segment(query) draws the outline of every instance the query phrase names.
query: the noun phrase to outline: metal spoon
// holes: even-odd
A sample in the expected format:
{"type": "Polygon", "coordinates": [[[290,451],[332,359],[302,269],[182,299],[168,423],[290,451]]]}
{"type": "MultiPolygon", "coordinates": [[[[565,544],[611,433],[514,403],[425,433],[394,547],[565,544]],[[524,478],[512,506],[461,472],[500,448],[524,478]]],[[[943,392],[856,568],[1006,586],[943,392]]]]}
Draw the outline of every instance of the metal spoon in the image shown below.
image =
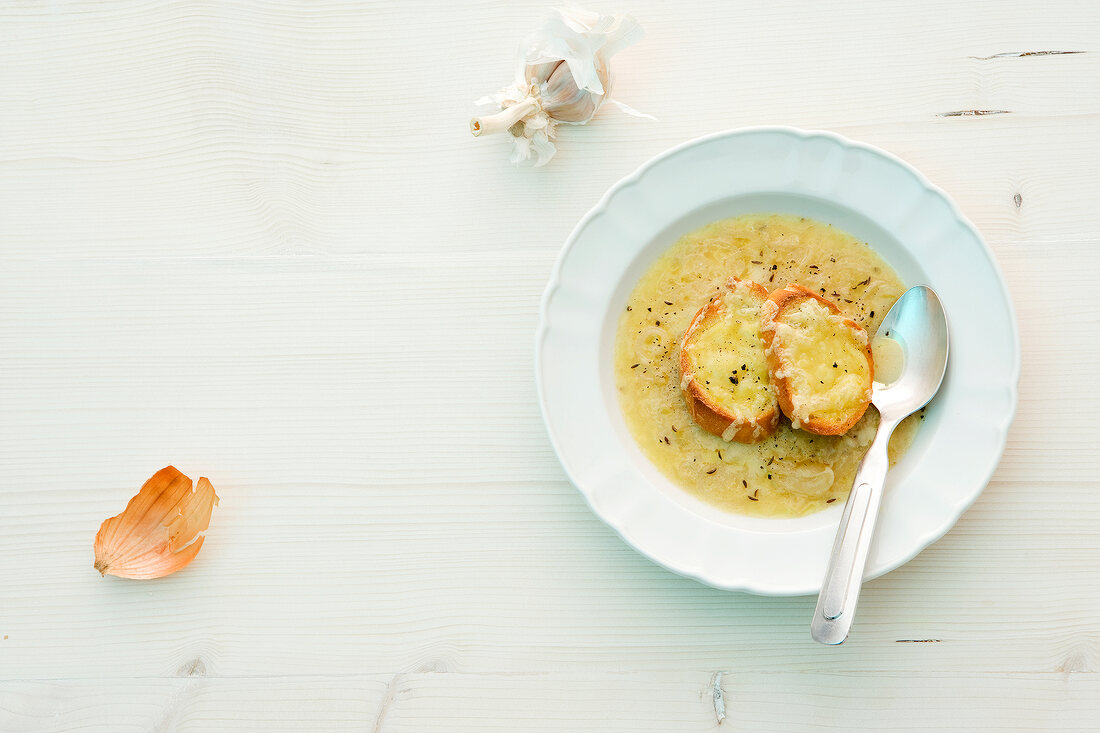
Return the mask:
{"type": "Polygon", "coordinates": [[[917,286],[908,290],[895,303],[882,322],[878,333],[897,342],[904,357],[900,375],[889,384],[873,382],[872,403],[881,415],[876,437],[859,466],[840,523],[811,626],[812,639],[825,644],[840,644],[846,639],[853,620],[889,466],[887,449],[890,436],[900,421],[926,404],[939,389],[946,367],[948,355],[948,331],[946,317],[937,295],[929,287],[917,286]]]}

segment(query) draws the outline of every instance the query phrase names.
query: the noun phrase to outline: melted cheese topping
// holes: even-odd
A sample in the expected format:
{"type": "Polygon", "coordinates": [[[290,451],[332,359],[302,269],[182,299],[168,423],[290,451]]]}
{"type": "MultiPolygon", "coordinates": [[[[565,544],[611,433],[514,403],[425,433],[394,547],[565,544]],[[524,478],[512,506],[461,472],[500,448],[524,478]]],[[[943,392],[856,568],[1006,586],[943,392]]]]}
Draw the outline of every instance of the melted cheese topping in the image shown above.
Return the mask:
{"type": "MultiPolygon", "coordinates": [[[[699,308],[723,291],[728,276],[755,281],[771,291],[796,281],[836,303],[843,313],[874,335],[883,316],[906,288],[894,272],[869,246],[823,223],[789,216],[752,215],[716,222],[684,236],[672,246],[643,274],[624,306],[614,345],[613,366],[625,423],[646,456],[670,480],[694,496],[729,511],[759,516],[779,517],[800,516],[844,501],[858,465],[877,429],[878,415],[873,408],[844,436],[818,436],[794,428],[784,418],[775,434],[755,444],[731,443],[696,426],[681,393],[680,340],[699,308]]],[[[891,462],[906,450],[920,422],[914,415],[896,429],[890,444],[891,462]]]]}
{"type": "MultiPolygon", "coordinates": [[[[760,334],[760,306],[762,301],[745,283],[737,283],[734,288],[722,295],[714,304],[714,312],[708,313],[695,331],[691,340],[684,348],[697,382],[718,405],[742,422],[752,421],[775,405],[775,398],[770,386],[764,347],[760,334]]],[[[727,431],[731,438],[737,427],[736,420],[727,431]]]]}
{"type": "Polygon", "coordinates": [[[811,298],[804,298],[782,314],[774,324],[775,335],[772,347],[783,361],[784,367],[775,373],[786,380],[793,408],[792,420],[797,424],[817,419],[842,422],[870,399],[871,367],[866,355],[867,337],[865,331],[853,329],[845,323],[845,317],[834,313],[821,303],[811,298]]]}

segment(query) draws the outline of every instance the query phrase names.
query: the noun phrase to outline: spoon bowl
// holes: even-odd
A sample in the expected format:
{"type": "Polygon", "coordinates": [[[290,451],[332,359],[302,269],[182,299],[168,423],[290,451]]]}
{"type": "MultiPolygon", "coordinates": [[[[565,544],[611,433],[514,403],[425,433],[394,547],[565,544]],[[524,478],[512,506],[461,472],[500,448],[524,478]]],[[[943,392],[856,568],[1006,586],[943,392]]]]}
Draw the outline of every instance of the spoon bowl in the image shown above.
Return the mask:
{"type": "Polygon", "coordinates": [[[947,320],[941,302],[933,290],[925,286],[916,286],[905,292],[890,309],[879,328],[880,337],[894,341],[902,353],[902,365],[897,377],[886,383],[874,382],[872,389],[872,402],[881,415],[876,436],[859,467],[841,519],[811,626],[812,638],[824,644],[841,644],[847,637],[854,615],[889,467],[888,446],[890,436],[899,422],[928,403],[938,390],[945,374],[949,348],[947,320]]]}
{"type": "Polygon", "coordinates": [[[874,382],[872,402],[886,420],[887,414],[901,414],[899,420],[924,406],[938,391],[946,369],[949,347],[947,321],[941,302],[933,290],[925,286],[916,286],[906,291],[894,304],[879,327],[880,336],[895,341],[901,349],[903,366],[900,375],[888,384],[874,382]]]}

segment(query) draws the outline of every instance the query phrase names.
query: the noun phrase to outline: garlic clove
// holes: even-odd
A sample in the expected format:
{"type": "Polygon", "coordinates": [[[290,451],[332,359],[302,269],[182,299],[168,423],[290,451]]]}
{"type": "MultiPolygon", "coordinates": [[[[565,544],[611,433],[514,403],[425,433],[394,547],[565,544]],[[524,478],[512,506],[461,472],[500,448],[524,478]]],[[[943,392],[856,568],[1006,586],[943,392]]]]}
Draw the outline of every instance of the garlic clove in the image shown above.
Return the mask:
{"type": "Polygon", "coordinates": [[[559,60],[553,60],[544,63],[528,64],[524,64],[525,68],[524,73],[528,85],[540,85],[545,83],[562,62],[559,60]]]}
{"type": "Polygon", "coordinates": [[[123,512],[103,522],[95,539],[95,568],[104,575],[109,574],[124,578],[143,579],[157,578],[176,572],[190,563],[201,549],[204,539],[200,533],[208,528],[213,508],[219,500],[209,480],[202,476],[194,487],[191,480],[171,465],[155,473],[131,500],[123,512]]]}
{"type": "MultiPolygon", "coordinates": [[[[590,120],[606,97],[593,95],[589,91],[578,88],[570,67],[565,62],[561,62],[548,79],[541,97],[543,110],[557,121],[578,124],[582,124],[590,120]]],[[[610,87],[609,78],[605,88],[610,87]]]]}
{"type": "Polygon", "coordinates": [[[536,166],[545,165],[555,154],[556,126],[560,123],[577,125],[587,123],[608,99],[612,78],[609,61],[613,55],[642,38],[642,29],[630,15],[601,15],[576,9],[556,9],[537,31],[524,40],[518,54],[515,82],[496,94],[479,100],[476,104],[495,103],[499,111],[489,115],[473,118],[470,123],[471,133],[476,136],[507,130],[513,135],[512,162],[533,161],[536,166]]]}

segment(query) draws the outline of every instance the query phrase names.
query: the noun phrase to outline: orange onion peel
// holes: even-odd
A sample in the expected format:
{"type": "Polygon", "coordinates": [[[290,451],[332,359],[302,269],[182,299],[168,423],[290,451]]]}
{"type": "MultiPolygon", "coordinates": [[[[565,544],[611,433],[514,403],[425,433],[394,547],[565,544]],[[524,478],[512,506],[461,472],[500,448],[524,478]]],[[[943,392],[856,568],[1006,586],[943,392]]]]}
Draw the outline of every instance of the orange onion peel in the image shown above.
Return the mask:
{"type": "Polygon", "coordinates": [[[194,487],[191,479],[172,466],[166,466],[147,480],[122,513],[103,522],[95,538],[95,567],[102,574],[134,579],[149,579],[162,577],[178,571],[190,563],[201,549],[204,539],[202,534],[208,527],[213,508],[219,501],[209,480],[202,476],[194,487]]]}

